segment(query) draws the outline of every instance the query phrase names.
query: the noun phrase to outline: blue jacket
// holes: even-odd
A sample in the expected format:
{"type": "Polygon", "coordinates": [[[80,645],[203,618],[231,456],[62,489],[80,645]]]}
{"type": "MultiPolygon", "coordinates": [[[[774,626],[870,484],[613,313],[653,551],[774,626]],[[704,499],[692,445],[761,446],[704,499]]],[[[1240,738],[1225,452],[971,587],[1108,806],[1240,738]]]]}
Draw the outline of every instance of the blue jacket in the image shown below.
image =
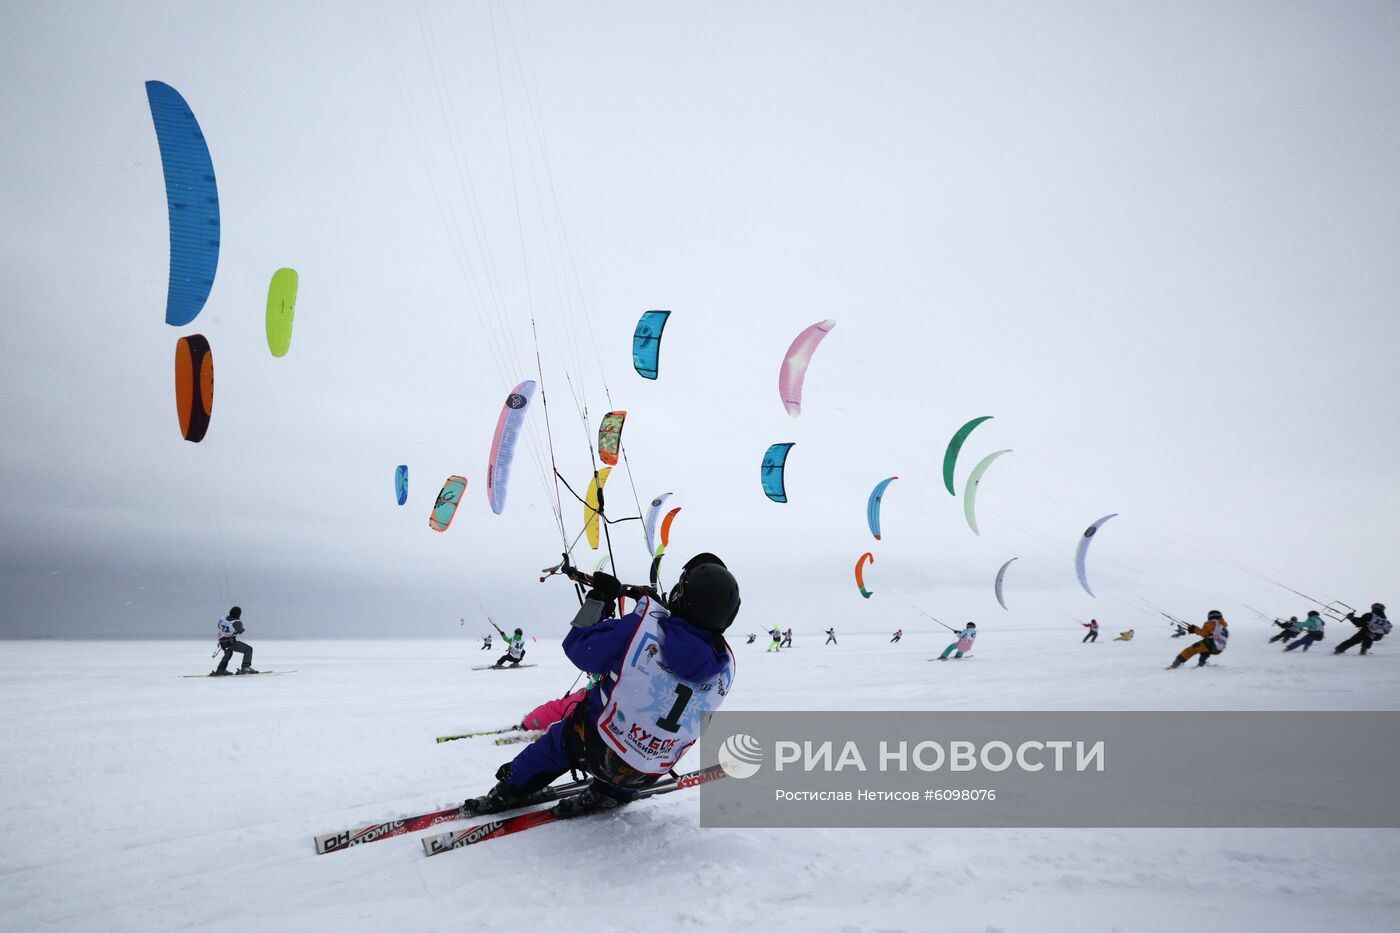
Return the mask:
{"type": "MultiPolygon", "coordinates": [[[[606,675],[588,693],[589,710],[595,715],[600,714],[605,704],[603,694],[620,674],[627,650],[643,618],[634,612],[619,618],[609,618],[592,625],[572,628],[562,643],[565,654],[578,668],[588,673],[606,675]]],[[[662,638],[662,657],[667,667],[686,680],[702,681],[720,672],[725,666],[728,656],[727,646],[717,649],[711,642],[709,633],[695,627],[680,617],[674,615],[659,622],[662,638]]]]}

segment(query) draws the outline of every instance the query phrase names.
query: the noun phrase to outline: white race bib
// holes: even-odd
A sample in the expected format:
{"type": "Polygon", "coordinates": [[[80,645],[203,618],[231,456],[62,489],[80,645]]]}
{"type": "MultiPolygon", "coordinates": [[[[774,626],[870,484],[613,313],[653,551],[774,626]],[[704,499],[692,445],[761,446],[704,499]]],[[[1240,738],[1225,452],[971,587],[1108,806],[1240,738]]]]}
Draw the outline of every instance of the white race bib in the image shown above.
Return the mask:
{"type": "Polygon", "coordinates": [[[662,774],[671,769],[698,737],[707,714],[719,708],[732,686],[735,664],[731,653],[721,671],[703,681],[688,680],[669,670],[662,661],[663,637],[659,622],[670,615],[660,604],[648,598],[641,601],[635,609],[642,617],[622,662],[621,672],[596,723],[598,733],[626,764],[645,774],[662,774]]]}

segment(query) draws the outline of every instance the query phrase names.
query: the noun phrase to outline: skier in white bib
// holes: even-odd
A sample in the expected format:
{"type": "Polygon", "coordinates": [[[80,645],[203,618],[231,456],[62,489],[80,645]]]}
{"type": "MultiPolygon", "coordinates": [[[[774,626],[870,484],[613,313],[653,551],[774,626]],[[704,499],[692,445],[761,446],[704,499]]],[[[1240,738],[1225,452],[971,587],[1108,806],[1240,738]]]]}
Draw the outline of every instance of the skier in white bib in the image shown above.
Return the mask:
{"type": "MultiPolygon", "coordinates": [[[[592,586],[563,643],[564,654],[581,670],[602,676],[568,718],[559,722],[496,773],[498,782],[485,796],[466,800],[463,808],[472,813],[491,813],[519,806],[572,768],[588,773],[593,781],[582,794],[562,800],[555,810],[564,817],[620,806],[666,774],[699,738],[705,715],[718,709],[732,687],[736,662],[723,634],[737,615],[741,601],[737,581],[717,556],[702,553],[688,561],[664,605],[656,595],[631,591],[636,601],[626,616],[614,617],[615,605],[624,588],[616,578],[602,572],[591,575],[592,586]]],[[[583,575],[567,570],[576,580],[583,575]]]]}
{"type": "Polygon", "coordinates": [[[509,663],[511,667],[518,667],[526,654],[523,637],[523,630],[517,627],[512,634],[508,635],[498,627],[497,629],[505,643],[507,653],[497,660],[492,667],[501,668],[509,663]]]}
{"type": "Polygon", "coordinates": [[[244,627],[241,617],[241,608],[236,606],[230,609],[227,615],[218,621],[218,648],[224,652],[222,658],[216,669],[208,675],[212,677],[229,675],[228,666],[234,652],[240,653],[242,660],[236,674],[255,674],[259,672],[251,666],[253,651],[251,646],[238,640],[238,636],[244,633],[244,627]]]}

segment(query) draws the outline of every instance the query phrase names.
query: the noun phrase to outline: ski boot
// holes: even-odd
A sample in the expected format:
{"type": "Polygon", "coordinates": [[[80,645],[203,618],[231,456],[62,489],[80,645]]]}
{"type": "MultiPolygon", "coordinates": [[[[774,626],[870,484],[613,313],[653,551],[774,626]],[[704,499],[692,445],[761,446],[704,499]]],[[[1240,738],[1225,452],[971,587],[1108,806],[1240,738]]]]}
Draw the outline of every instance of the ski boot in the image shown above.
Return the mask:
{"type": "Polygon", "coordinates": [[[1179,668],[1184,662],[1182,658],[1177,657],[1172,662],[1168,669],[1173,670],[1179,668]]]}
{"type": "Polygon", "coordinates": [[[462,807],[464,813],[482,815],[494,813],[521,807],[534,795],[511,786],[508,781],[510,775],[511,763],[507,762],[496,771],[497,783],[483,796],[464,800],[462,807]]]}
{"type": "Polygon", "coordinates": [[[232,673],[224,669],[217,669],[210,672],[211,673],[207,676],[214,677],[230,676],[232,673]]]}
{"type": "Polygon", "coordinates": [[[259,671],[250,667],[245,667],[237,670],[236,674],[240,675],[251,674],[256,674],[260,673],[259,671]]]}
{"type": "Polygon", "coordinates": [[[559,819],[567,819],[594,813],[610,811],[622,806],[623,802],[590,786],[575,796],[563,798],[553,809],[559,819]]]}
{"type": "Polygon", "coordinates": [[[1208,660],[1208,656],[1203,655],[1198,659],[1197,667],[1200,668],[1206,666],[1208,660]]]}

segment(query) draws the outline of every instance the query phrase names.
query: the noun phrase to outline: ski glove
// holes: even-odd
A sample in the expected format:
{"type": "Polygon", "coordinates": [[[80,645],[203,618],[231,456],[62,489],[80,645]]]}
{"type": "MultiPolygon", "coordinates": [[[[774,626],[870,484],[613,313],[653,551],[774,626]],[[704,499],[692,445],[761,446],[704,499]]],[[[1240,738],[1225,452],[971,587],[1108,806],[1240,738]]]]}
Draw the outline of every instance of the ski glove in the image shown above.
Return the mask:
{"type": "Polygon", "coordinates": [[[593,587],[587,597],[591,600],[597,600],[605,603],[613,601],[622,594],[622,584],[617,578],[605,572],[599,572],[593,573],[592,578],[593,587]]]}

